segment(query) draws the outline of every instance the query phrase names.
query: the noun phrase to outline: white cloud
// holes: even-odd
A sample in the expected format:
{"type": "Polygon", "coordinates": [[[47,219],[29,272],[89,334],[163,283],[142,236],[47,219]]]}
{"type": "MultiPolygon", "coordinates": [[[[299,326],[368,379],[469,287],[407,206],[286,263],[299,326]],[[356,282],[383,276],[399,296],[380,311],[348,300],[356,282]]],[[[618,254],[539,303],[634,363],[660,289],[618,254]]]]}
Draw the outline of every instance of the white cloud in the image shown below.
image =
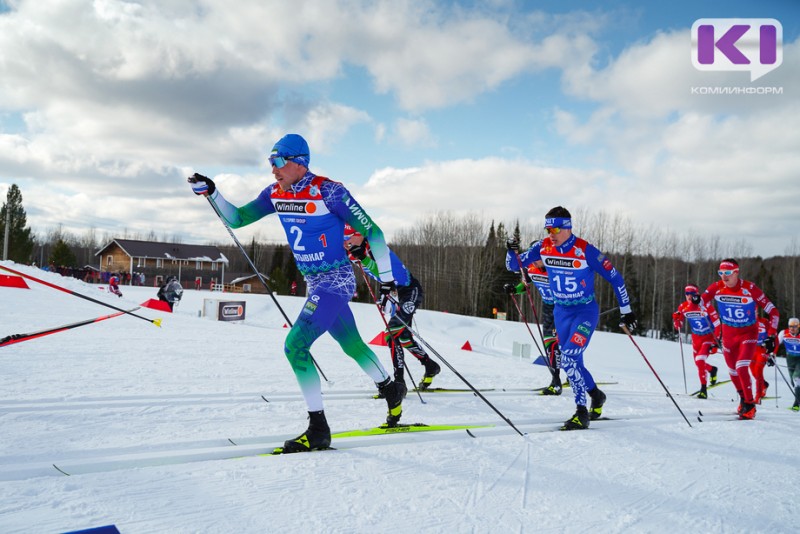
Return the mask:
{"type": "Polygon", "coordinates": [[[564,80],[569,92],[595,102],[596,108],[583,118],[571,110],[556,109],[553,114],[555,130],[572,144],[604,154],[606,164],[618,169],[619,183],[613,195],[597,196],[604,207],[628,214],[637,222],[659,224],[666,220],[673,231],[714,233],[756,241],[761,249],[779,253],[783,250],[782,237],[767,235],[756,226],[783,229],[798,216],[791,200],[800,198],[800,158],[795,147],[800,146],[800,131],[789,126],[800,122],[800,101],[790,95],[799,82],[800,60],[793,52],[800,50],[798,41],[785,45],[785,57],[795,56],[775,72],[776,77],[765,76],[760,83],[784,88],[784,95],[700,95],[690,92],[693,86],[750,87],[747,73],[708,73],[696,71],[691,65],[689,32],[659,33],[649,41],[628,47],[617,59],[599,71],[585,68],[565,72],[564,80]]]}
{"type": "MultiPolygon", "coordinates": [[[[797,41],[784,45],[784,64],[758,82],[785,88],[784,96],[692,95],[695,85],[750,85],[745,73],[700,73],[691,66],[688,30],[658,32],[598,66],[603,48],[594,39],[609,20],[600,13],[522,13],[512,1],[473,6],[429,1],[259,1],[185,0],[127,2],[112,0],[20,0],[0,17],[0,173],[3,182],[25,183],[25,201],[43,225],[70,223],[143,228],[178,221],[190,236],[226,236],[202,202],[177,204],[167,198],[187,195],[184,177],[190,165],[210,174],[233,168],[220,180],[245,203],[270,179],[263,158],[273,142],[287,131],[304,132],[316,155],[335,154],[350,130],[365,125],[374,129],[375,145],[430,148],[448,147],[432,117],[436,111],[500,93],[507,83],[550,69],[560,70],[568,98],[551,108],[551,129],[565,140],[576,157],[563,169],[530,161],[525,141],[498,149],[512,158],[418,162],[410,169],[380,169],[359,192],[383,214],[390,228],[408,224],[415,216],[437,210],[483,211],[496,220],[539,219],[552,205],[595,206],[623,212],[644,223],[666,219],[676,227],[754,232],[743,220],[757,220],[777,227],[796,218],[788,200],[799,197],[797,188],[800,105],[793,92],[800,84],[800,46],[797,41]],[[351,87],[345,99],[333,86],[355,68],[375,87],[351,87]],[[91,209],[83,195],[103,195],[103,209],[91,209]],[[24,117],[24,128],[2,126],[7,116],[24,117]],[[683,212],[693,206],[690,226],[683,212]]],[[[278,223],[268,225],[270,235],[281,238],[278,223]]]]}
{"type": "Polygon", "coordinates": [[[403,145],[407,147],[416,146],[436,146],[436,141],[425,120],[419,119],[414,119],[400,118],[395,122],[394,129],[394,137],[403,145]]]}

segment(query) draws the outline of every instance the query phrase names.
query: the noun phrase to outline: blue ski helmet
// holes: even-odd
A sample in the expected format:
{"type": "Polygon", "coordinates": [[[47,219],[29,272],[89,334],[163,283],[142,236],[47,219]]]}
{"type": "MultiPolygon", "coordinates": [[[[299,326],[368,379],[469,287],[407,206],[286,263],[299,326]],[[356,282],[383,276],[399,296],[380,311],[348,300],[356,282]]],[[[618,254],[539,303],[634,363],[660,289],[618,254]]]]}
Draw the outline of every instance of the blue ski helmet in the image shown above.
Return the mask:
{"type": "Polygon", "coordinates": [[[278,156],[282,157],[293,156],[292,161],[308,168],[310,163],[310,149],[305,139],[298,134],[287,134],[275,143],[270,156],[278,156]]]}

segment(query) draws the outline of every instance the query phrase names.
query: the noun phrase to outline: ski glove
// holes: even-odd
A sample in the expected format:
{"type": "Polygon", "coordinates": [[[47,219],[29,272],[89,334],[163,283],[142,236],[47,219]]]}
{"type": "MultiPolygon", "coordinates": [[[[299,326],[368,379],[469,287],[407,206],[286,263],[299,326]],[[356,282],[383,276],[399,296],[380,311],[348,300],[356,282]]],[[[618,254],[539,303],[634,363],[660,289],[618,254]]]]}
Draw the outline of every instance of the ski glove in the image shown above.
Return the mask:
{"type": "Polygon", "coordinates": [[[514,284],[506,283],[503,287],[504,290],[507,294],[512,295],[516,294],[516,287],[514,284]]]}
{"type": "Polygon", "coordinates": [[[379,303],[382,309],[385,309],[388,302],[390,301],[391,293],[396,291],[397,288],[394,280],[388,282],[381,282],[379,289],[380,297],[380,301],[379,303]]]}
{"type": "Polygon", "coordinates": [[[348,250],[351,256],[360,261],[364,260],[367,254],[366,247],[366,241],[362,241],[362,243],[358,245],[351,245],[348,250]]]}
{"type": "Polygon", "coordinates": [[[774,336],[769,336],[765,339],[764,343],[764,347],[767,354],[771,354],[774,353],[775,349],[775,340],[774,336]]]}
{"type": "Polygon", "coordinates": [[[215,184],[212,180],[205,176],[196,173],[187,179],[188,183],[190,183],[193,191],[197,195],[212,195],[216,190],[215,184]]]}
{"type": "Polygon", "coordinates": [[[620,321],[620,326],[624,325],[631,331],[635,330],[638,324],[635,314],[631,311],[632,312],[621,314],[620,321]]]}
{"type": "Polygon", "coordinates": [[[767,366],[772,367],[775,365],[775,357],[773,354],[769,354],[767,360],[767,366]]]}
{"type": "Polygon", "coordinates": [[[513,239],[508,239],[506,242],[507,249],[511,251],[519,252],[520,248],[520,244],[518,240],[511,238],[513,239]]]}

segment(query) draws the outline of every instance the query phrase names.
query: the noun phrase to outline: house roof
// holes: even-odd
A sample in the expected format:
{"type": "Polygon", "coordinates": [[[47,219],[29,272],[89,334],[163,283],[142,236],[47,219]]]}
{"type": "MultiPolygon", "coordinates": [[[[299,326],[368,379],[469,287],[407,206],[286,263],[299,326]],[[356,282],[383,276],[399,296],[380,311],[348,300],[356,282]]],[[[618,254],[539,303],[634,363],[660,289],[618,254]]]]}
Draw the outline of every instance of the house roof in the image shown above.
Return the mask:
{"type": "MultiPolygon", "coordinates": [[[[259,281],[258,277],[255,273],[250,275],[246,275],[235,279],[229,283],[234,284],[244,283],[242,282],[250,281],[254,282],[259,281]]],[[[261,276],[263,276],[265,280],[269,283],[269,278],[262,273],[261,276]]]]}
{"type": "Polygon", "coordinates": [[[131,257],[184,260],[228,263],[228,259],[216,246],[208,245],[199,245],[168,243],[122,239],[114,239],[98,250],[94,256],[102,255],[110,247],[115,244],[131,257]]]}

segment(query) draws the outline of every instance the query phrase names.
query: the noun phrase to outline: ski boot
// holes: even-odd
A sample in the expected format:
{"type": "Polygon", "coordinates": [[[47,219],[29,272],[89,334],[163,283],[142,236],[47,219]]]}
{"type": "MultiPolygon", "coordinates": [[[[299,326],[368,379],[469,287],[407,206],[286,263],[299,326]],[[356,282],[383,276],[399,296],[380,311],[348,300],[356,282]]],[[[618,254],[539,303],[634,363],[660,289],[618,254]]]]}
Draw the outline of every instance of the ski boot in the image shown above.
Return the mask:
{"type": "Polygon", "coordinates": [[[552,376],[551,384],[542,390],[540,394],[548,396],[560,396],[563,390],[559,373],[557,373],[552,376]]]}
{"type": "Polygon", "coordinates": [[[562,387],[559,379],[559,382],[555,384],[551,384],[545,388],[541,390],[541,395],[550,396],[557,396],[561,395],[562,391],[562,387]]]}
{"type": "Polygon", "coordinates": [[[745,401],[742,405],[742,410],[739,416],[739,420],[751,420],[755,418],[756,412],[756,407],[755,403],[747,403],[745,401]]]}
{"type": "Polygon", "coordinates": [[[388,411],[385,427],[397,427],[402,414],[402,402],[406,395],[407,391],[407,387],[403,382],[393,381],[389,378],[381,384],[378,384],[379,394],[387,401],[388,411]]]}
{"type": "Polygon", "coordinates": [[[790,409],[793,411],[797,412],[800,411],[800,404],[796,403],[794,403],[790,409]]]}
{"type": "Polygon", "coordinates": [[[323,411],[317,411],[313,412],[308,412],[310,421],[308,428],[304,433],[294,439],[285,441],[282,452],[287,453],[308,452],[314,450],[323,450],[329,448],[331,443],[331,433],[323,411]]]}
{"type": "Polygon", "coordinates": [[[706,399],[708,398],[707,389],[707,385],[702,383],[700,391],[698,392],[697,397],[699,399],[706,399]]]}
{"type": "Polygon", "coordinates": [[[713,386],[717,383],[717,377],[718,369],[716,366],[712,366],[710,372],[709,370],[710,380],[710,385],[713,386]]]}
{"type": "Polygon", "coordinates": [[[560,430],[575,430],[588,429],[590,422],[589,413],[586,406],[578,405],[575,413],[569,420],[565,421],[560,430]]]}
{"type": "Polygon", "coordinates": [[[429,388],[431,384],[434,377],[440,373],[441,369],[439,365],[428,357],[422,361],[422,362],[425,367],[425,373],[423,377],[418,386],[418,390],[425,390],[429,388]]]}
{"type": "Polygon", "coordinates": [[[602,416],[602,408],[606,400],[606,396],[599,388],[595,387],[593,390],[587,391],[591,399],[591,404],[589,414],[591,420],[595,420],[602,416]]]}

